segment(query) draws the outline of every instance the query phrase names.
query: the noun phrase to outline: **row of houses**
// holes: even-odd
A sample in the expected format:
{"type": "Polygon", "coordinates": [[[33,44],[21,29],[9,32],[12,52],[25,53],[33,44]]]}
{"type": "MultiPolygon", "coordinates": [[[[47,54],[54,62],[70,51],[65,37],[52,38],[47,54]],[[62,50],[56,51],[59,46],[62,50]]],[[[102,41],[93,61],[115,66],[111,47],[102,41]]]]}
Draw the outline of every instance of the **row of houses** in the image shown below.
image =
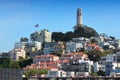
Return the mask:
{"type": "MultiPolygon", "coordinates": [[[[85,52],[83,51],[88,51],[92,50],[97,49],[101,51],[111,49],[120,49],[120,40],[112,39],[112,38],[107,36],[104,34],[99,35],[99,37],[83,38],[85,37],[74,38],[70,41],[66,42],[56,42],[53,40],[52,39],[52,33],[45,29],[37,32],[32,33],[30,36],[31,41],[29,43],[27,39],[26,41],[24,40],[20,40],[19,42],[15,42],[14,47],[14,49],[10,51],[9,50],[10,55],[14,55],[11,53],[18,53],[20,54],[19,48],[20,50],[21,48],[21,51],[25,50],[25,55],[28,54],[29,54],[29,57],[33,57],[32,58],[36,56],[37,55],[46,54],[55,53],[59,53],[57,52],[64,54],[66,53],[64,52],[76,52],[80,51],[85,52]],[[16,52],[16,49],[18,49],[18,52],[16,52]]],[[[25,57],[21,55],[16,55],[16,59],[14,58],[13,60],[18,60],[18,56],[25,57]]],[[[24,53],[22,52],[20,53],[22,54],[24,53]]],[[[10,57],[13,58],[13,56],[10,57]]]]}
{"type": "MultiPolygon", "coordinates": [[[[37,56],[33,58],[33,64],[29,65],[23,69],[35,69],[33,68],[42,69],[49,69],[49,71],[54,71],[52,72],[56,71],[58,72],[60,71],[69,73],[68,72],[72,73],[70,72],[78,72],[87,73],[85,72],[90,73],[91,71],[91,67],[93,64],[93,62],[88,60],[88,57],[85,53],[81,52],[70,52],[65,54],[64,54],[60,57],[59,57],[55,55],[49,54],[37,56]]],[[[48,74],[50,75],[46,75],[50,77],[51,74],[48,74]]],[[[84,76],[84,74],[82,74],[80,75],[84,76]]],[[[52,75],[51,77],[52,77],[56,75],[52,75]]]]}
{"type": "Polygon", "coordinates": [[[0,57],[8,57],[15,61],[20,59],[18,58],[22,57],[25,58],[26,56],[27,55],[32,58],[33,58],[33,64],[26,66],[25,69],[31,68],[30,69],[34,68],[43,69],[43,68],[51,70],[54,69],[58,70],[69,71],[74,72],[72,71],[79,72],[80,75],[82,70],[84,71],[81,73],[85,72],[86,69],[89,74],[91,73],[89,72],[96,72],[100,70],[105,71],[107,76],[111,74],[109,73],[113,71],[111,70],[116,70],[119,66],[118,67],[119,62],[118,53],[109,55],[106,56],[101,58],[102,60],[99,62],[93,63],[93,61],[90,61],[88,57],[84,52],[85,51],[90,51],[96,49],[102,51],[111,49],[118,50],[120,49],[120,40],[116,40],[104,35],[100,35],[99,37],[83,38],[85,37],[75,38],[74,37],[71,41],[67,42],[58,42],[52,41],[48,30],[43,30],[40,32],[36,32],[31,34],[31,39],[34,39],[30,42],[26,41],[15,42],[14,49],[10,51],[9,51],[7,56],[4,55],[4,53],[0,53],[0,57]],[[51,55],[51,53],[55,53],[53,54],[60,53],[58,52],[62,53],[61,57],[55,56],[56,55],[51,55]],[[107,68],[111,66],[113,67],[111,68],[107,68]],[[48,36],[47,34],[49,34],[49,38],[48,36]],[[39,35],[40,39],[38,37],[39,35]],[[93,68],[91,67],[92,65],[93,67],[93,68]],[[117,61],[112,61],[115,60],[117,61]],[[111,57],[112,55],[112,59],[111,57]],[[115,56],[116,55],[118,56],[115,56]]]}

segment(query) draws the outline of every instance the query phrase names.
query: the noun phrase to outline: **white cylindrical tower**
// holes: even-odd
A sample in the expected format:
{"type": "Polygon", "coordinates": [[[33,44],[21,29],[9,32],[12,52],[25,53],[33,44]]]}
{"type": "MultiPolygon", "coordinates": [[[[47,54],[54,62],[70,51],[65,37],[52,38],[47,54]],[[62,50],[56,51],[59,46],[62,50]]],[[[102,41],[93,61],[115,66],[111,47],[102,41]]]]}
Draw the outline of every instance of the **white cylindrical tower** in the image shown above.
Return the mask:
{"type": "Polygon", "coordinates": [[[77,25],[82,24],[82,10],[83,9],[79,8],[77,10],[77,25]]]}

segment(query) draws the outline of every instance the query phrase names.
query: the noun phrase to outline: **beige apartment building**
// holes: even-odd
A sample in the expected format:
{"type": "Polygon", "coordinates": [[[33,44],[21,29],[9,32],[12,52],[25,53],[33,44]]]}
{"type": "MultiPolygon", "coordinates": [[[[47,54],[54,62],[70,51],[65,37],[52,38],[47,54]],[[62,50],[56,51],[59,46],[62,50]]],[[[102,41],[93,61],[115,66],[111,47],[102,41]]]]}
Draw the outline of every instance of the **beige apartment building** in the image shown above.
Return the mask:
{"type": "Polygon", "coordinates": [[[26,57],[26,53],[24,49],[17,48],[19,49],[14,49],[9,52],[10,56],[11,59],[15,61],[19,60],[20,57],[25,58],[26,57]]]}

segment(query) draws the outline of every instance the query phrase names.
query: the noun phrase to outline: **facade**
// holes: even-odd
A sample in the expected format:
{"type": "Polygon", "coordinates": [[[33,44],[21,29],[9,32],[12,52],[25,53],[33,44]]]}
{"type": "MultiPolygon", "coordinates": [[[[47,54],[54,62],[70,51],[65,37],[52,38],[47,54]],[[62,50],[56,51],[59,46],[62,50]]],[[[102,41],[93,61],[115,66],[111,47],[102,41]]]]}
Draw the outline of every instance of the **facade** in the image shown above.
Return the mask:
{"type": "Polygon", "coordinates": [[[31,40],[33,41],[37,41],[42,43],[45,42],[51,42],[52,40],[51,39],[52,33],[45,29],[38,32],[35,32],[30,35],[31,40]]]}
{"type": "Polygon", "coordinates": [[[101,58],[101,62],[116,62],[117,56],[116,54],[112,54],[108,55],[104,57],[101,58]]]}
{"type": "Polygon", "coordinates": [[[36,56],[43,55],[44,54],[43,51],[33,51],[29,53],[29,57],[34,58],[36,56]]]}
{"type": "Polygon", "coordinates": [[[71,72],[75,72],[76,74],[76,76],[89,76],[90,74],[88,73],[90,73],[92,68],[91,65],[93,65],[93,62],[92,62],[88,60],[88,56],[82,52],[77,52],[75,53],[70,53],[64,54],[60,57],[60,61],[61,59],[62,61],[60,69],[65,71],[68,72],[68,71],[71,72]]]}
{"type": "Polygon", "coordinates": [[[48,54],[52,53],[63,52],[64,50],[64,46],[63,42],[45,42],[44,47],[44,54],[48,54]]]}
{"type": "MultiPolygon", "coordinates": [[[[93,62],[90,61],[85,61],[85,60],[78,60],[78,61],[71,60],[69,63],[64,63],[62,64],[62,70],[64,70],[64,71],[73,71],[73,72],[79,73],[79,74],[77,74],[77,76],[86,76],[85,74],[89,74],[90,75],[92,67],[91,66],[93,65],[93,62]]],[[[88,76],[88,75],[87,76],[88,76]]]]}
{"type": "Polygon", "coordinates": [[[94,72],[100,71],[99,70],[99,66],[98,62],[94,62],[93,66],[94,68],[94,72]]]}
{"type": "Polygon", "coordinates": [[[41,42],[35,41],[31,42],[29,44],[30,47],[35,47],[36,49],[36,51],[41,50],[41,46],[42,46],[41,42]]]}
{"type": "Polygon", "coordinates": [[[110,74],[110,76],[120,76],[120,69],[115,69],[117,70],[112,70],[110,74]]]}
{"type": "Polygon", "coordinates": [[[10,57],[9,53],[5,52],[1,52],[0,54],[0,58],[10,58],[10,57]]]}
{"type": "Polygon", "coordinates": [[[108,62],[105,64],[106,70],[105,72],[107,76],[111,74],[110,73],[114,70],[117,69],[117,63],[113,62],[108,62]]]}
{"type": "Polygon", "coordinates": [[[94,43],[90,44],[89,43],[86,47],[87,52],[88,51],[95,50],[103,51],[103,49],[98,45],[94,43]]]}
{"type": "Polygon", "coordinates": [[[27,42],[15,42],[14,45],[14,49],[20,48],[24,49],[29,46],[28,44],[30,43],[27,42]]]}
{"type": "Polygon", "coordinates": [[[110,75],[110,74],[112,71],[117,69],[120,68],[120,62],[119,64],[120,59],[119,61],[120,55],[119,57],[119,52],[116,54],[111,54],[101,58],[101,64],[99,65],[104,65],[105,67],[104,66],[105,72],[107,76],[110,75]]]}
{"type": "Polygon", "coordinates": [[[88,56],[82,52],[77,52],[75,53],[71,53],[63,54],[60,58],[60,60],[87,60],[88,58],[88,56]]]}
{"type": "Polygon", "coordinates": [[[45,62],[48,61],[46,62],[55,61],[59,60],[59,57],[54,55],[51,55],[47,54],[49,55],[45,55],[35,56],[37,57],[33,58],[33,61],[34,63],[39,62],[45,62]]]}
{"type": "Polygon", "coordinates": [[[48,77],[52,78],[55,77],[74,77],[75,75],[75,73],[73,72],[69,72],[71,71],[67,72],[62,70],[49,70],[47,75],[45,76],[48,77]]]}
{"type": "Polygon", "coordinates": [[[46,55],[43,55],[37,56],[33,58],[33,64],[32,64],[29,66],[25,67],[25,69],[35,69],[33,68],[42,69],[49,69],[49,70],[53,69],[57,69],[58,71],[59,67],[59,63],[56,61],[59,61],[59,57],[54,55],[48,55],[50,54],[46,55]]]}
{"type": "Polygon", "coordinates": [[[16,61],[20,58],[19,57],[25,58],[26,57],[26,53],[24,49],[19,49],[21,48],[17,49],[13,49],[13,50],[9,52],[10,56],[11,59],[15,61],[16,61]]]}
{"type": "Polygon", "coordinates": [[[54,46],[54,53],[61,52],[63,52],[65,47],[63,42],[58,42],[57,45],[54,46]]]}
{"type": "Polygon", "coordinates": [[[83,47],[82,43],[69,42],[67,42],[66,45],[66,52],[76,52],[79,51],[82,47],[83,49],[83,47]]]}
{"type": "Polygon", "coordinates": [[[44,54],[47,54],[54,53],[55,45],[57,45],[57,42],[45,42],[44,45],[44,54]]]}
{"type": "Polygon", "coordinates": [[[20,48],[25,50],[27,54],[28,53],[31,53],[32,52],[41,50],[41,46],[42,46],[41,42],[35,41],[31,41],[33,42],[15,42],[14,47],[14,49],[16,49],[20,48]]]}
{"type": "Polygon", "coordinates": [[[54,53],[54,47],[50,47],[48,48],[44,48],[44,54],[47,54],[54,53]]]}

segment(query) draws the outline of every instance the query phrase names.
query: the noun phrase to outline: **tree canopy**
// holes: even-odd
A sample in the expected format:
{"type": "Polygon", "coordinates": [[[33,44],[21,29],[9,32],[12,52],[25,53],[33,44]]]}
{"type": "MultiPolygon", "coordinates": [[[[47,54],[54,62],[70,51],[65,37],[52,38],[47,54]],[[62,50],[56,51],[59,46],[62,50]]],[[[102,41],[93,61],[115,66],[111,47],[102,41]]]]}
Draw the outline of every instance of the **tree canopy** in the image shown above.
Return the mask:
{"type": "Polygon", "coordinates": [[[33,64],[33,59],[29,58],[31,59],[23,59],[16,61],[14,61],[8,58],[0,58],[0,68],[21,68],[26,67],[26,66],[31,64],[32,62],[33,64]]]}
{"type": "Polygon", "coordinates": [[[104,55],[103,52],[102,52],[98,50],[93,50],[91,51],[90,51],[87,53],[89,58],[91,61],[98,62],[100,59],[101,61],[101,57],[104,55]]]}
{"type": "Polygon", "coordinates": [[[76,25],[74,31],[74,37],[84,37],[88,38],[96,36],[98,36],[98,33],[92,28],[85,25],[76,25]]]}
{"type": "Polygon", "coordinates": [[[48,72],[48,70],[46,69],[27,69],[24,73],[25,76],[28,77],[36,75],[34,74],[38,75],[43,74],[47,74],[48,72]]]}
{"type": "Polygon", "coordinates": [[[58,42],[58,41],[62,41],[66,42],[72,40],[72,38],[83,37],[89,38],[92,37],[98,36],[98,33],[92,28],[85,25],[78,25],[74,26],[75,28],[73,32],[71,31],[65,32],[67,33],[57,32],[53,32],[52,35],[52,39],[58,42]]]}

